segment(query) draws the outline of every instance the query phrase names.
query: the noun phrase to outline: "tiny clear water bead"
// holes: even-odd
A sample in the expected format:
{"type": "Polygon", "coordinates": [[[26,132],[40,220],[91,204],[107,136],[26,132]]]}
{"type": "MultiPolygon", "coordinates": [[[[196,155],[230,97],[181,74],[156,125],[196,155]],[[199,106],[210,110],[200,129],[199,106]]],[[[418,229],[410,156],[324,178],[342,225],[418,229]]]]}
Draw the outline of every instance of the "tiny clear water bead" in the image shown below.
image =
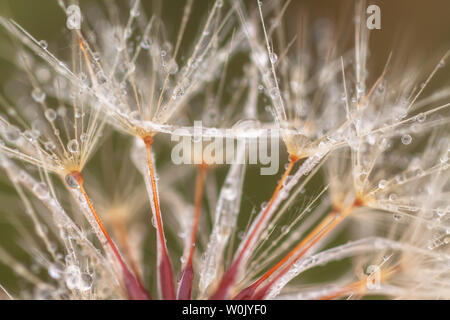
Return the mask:
{"type": "Polygon", "coordinates": [[[405,134],[401,137],[401,141],[404,145],[408,145],[412,142],[412,138],[411,135],[407,134],[405,134]]]}
{"type": "Polygon", "coordinates": [[[75,139],[73,139],[68,142],[67,147],[68,151],[72,153],[78,153],[79,149],[79,144],[77,140],[75,139]]]}

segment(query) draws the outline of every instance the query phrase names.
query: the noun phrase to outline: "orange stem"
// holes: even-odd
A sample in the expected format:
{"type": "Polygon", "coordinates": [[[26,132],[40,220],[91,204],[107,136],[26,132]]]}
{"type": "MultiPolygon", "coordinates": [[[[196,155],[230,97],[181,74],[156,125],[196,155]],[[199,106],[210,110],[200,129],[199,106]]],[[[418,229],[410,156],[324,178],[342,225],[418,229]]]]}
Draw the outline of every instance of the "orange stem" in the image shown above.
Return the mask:
{"type": "Polygon", "coordinates": [[[216,292],[213,296],[213,299],[226,299],[229,295],[229,289],[233,284],[239,268],[239,266],[244,256],[254,237],[258,235],[260,229],[265,219],[269,213],[271,208],[283,186],[283,185],[293,168],[295,164],[299,159],[291,156],[288,166],[284,172],[282,177],[278,183],[276,188],[273,193],[267,206],[253,229],[252,233],[248,236],[246,241],[243,246],[238,256],[233,263],[226,273],[224,274],[216,292]]]}
{"type": "Polygon", "coordinates": [[[304,248],[303,250],[299,252],[295,258],[291,261],[264,287],[257,292],[253,297],[263,298],[271,287],[275,284],[277,280],[281,278],[295,263],[309,251],[309,249],[340,224],[354,209],[362,204],[358,197],[353,204],[348,209],[341,212],[342,215],[336,216],[338,212],[336,209],[330,212],[318,226],[303,240],[292,250],[278,263],[265,274],[256,282],[246,289],[246,296],[243,298],[249,298],[248,295],[253,295],[253,293],[259,285],[291,258],[299,249],[304,248]]]}
{"type": "Polygon", "coordinates": [[[116,246],[109,235],[107,231],[95,209],[84,187],[82,174],[78,172],[74,172],[76,173],[72,173],[72,175],[77,181],[79,185],[81,193],[82,193],[91,212],[107,241],[113,251],[121,266],[125,266],[125,264],[116,246]]]}
{"type": "Polygon", "coordinates": [[[199,168],[196,180],[195,206],[194,213],[194,217],[192,233],[191,238],[191,243],[188,261],[187,264],[192,265],[193,256],[195,249],[195,245],[197,234],[199,221],[201,213],[202,201],[205,181],[207,169],[205,165],[202,164],[199,168]]]}
{"type": "Polygon", "coordinates": [[[131,299],[141,300],[150,298],[150,296],[143,287],[141,283],[138,282],[133,274],[129,270],[127,266],[123,260],[119,251],[109,235],[94,207],[84,187],[83,178],[82,173],[76,171],[69,174],[77,181],[80,188],[80,191],[84,197],[89,208],[101,231],[105,237],[114,254],[122,268],[125,286],[129,295],[131,299]]]}
{"type": "Polygon", "coordinates": [[[261,277],[255,284],[257,286],[272,275],[276,271],[287,261],[297,252],[309,242],[313,238],[327,225],[333,220],[338,212],[333,209],[326,217],[302,240],[287,254],[274,266],[261,277]]]}
{"type": "Polygon", "coordinates": [[[317,298],[316,300],[331,300],[339,298],[352,292],[357,292],[361,291],[364,286],[364,281],[366,281],[366,279],[358,281],[357,281],[346,286],[342,289],[330,294],[317,298]]]}
{"type": "Polygon", "coordinates": [[[146,147],[149,171],[150,171],[150,176],[153,198],[153,202],[155,211],[155,215],[159,240],[159,244],[161,259],[159,267],[160,277],[160,283],[163,299],[171,300],[175,300],[175,294],[172,267],[167,249],[162,221],[160,207],[157,192],[156,180],[152,161],[151,146],[153,142],[152,136],[148,136],[143,139],[145,143],[146,147]]]}

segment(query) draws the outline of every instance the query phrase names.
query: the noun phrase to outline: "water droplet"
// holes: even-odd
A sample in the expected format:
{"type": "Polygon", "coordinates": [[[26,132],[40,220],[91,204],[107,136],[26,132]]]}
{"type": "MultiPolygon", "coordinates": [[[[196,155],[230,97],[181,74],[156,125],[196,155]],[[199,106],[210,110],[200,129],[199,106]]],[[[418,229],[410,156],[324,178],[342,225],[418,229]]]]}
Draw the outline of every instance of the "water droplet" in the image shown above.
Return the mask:
{"type": "Polygon", "coordinates": [[[271,54],[270,52],[269,58],[271,62],[272,63],[276,63],[278,59],[278,57],[276,53],[272,52],[271,54]]]}
{"type": "Polygon", "coordinates": [[[137,110],[130,112],[129,115],[130,119],[135,120],[140,120],[140,115],[139,111],[135,111],[137,110]]]}
{"type": "Polygon", "coordinates": [[[169,71],[170,74],[173,75],[177,73],[179,69],[178,64],[174,61],[172,60],[170,64],[169,71]]]}
{"type": "Polygon", "coordinates": [[[398,221],[402,219],[402,214],[400,213],[394,213],[393,216],[394,220],[398,221]]]}
{"type": "Polygon", "coordinates": [[[74,114],[74,117],[78,119],[82,117],[83,115],[83,113],[81,111],[77,110],[76,110],[74,114]]]}
{"type": "Polygon", "coordinates": [[[177,87],[173,90],[172,95],[172,99],[175,100],[184,95],[184,89],[181,87],[177,87]]]}
{"type": "Polygon", "coordinates": [[[405,145],[409,145],[411,143],[412,139],[411,135],[407,134],[404,134],[401,138],[401,142],[405,145]]]}
{"type": "Polygon", "coordinates": [[[279,91],[277,87],[274,87],[270,89],[269,92],[270,96],[273,98],[277,98],[279,95],[279,91]]]}
{"type": "Polygon", "coordinates": [[[42,40],[40,41],[39,42],[39,46],[44,49],[47,49],[48,48],[48,44],[47,41],[43,40],[42,40]]]}
{"type": "Polygon", "coordinates": [[[52,151],[56,149],[56,148],[55,144],[51,141],[48,141],[44,143],[44,147],[46,150],[51,152],[52,151]]]}
{"type": "Polygon", "coordinates": [[[36,76],[40,82],[44,83],[49,81],[51,77],[51,73],[50,72],[47,68],[43,67],[38,67],[36,71],[35,72],[36,76]]]}
{"type": "Polygon", "coordinates": [[[51,264],[48,269],[48,272],[51,278],[52,277],[54,279],[60,279],[62,276],[64,270],[64,266],[60,262],[56,262],[58,263],[51,264]]]}
{"type": "Polygon", "coordinates": [[[32,97],[36,102],[41,103],[45,100],[46,96],[45,92],[43,91],[39,88],[34,88],[32,92],[32,97]]]}
{"type": "Polygon", "coordinates": [[[20,137],[21,133],[21,131],[15,126],[11,125],[9,126],[8,126],[6,130],[5,135],[6,140],[12,143],[16,142],[20,137]]]}
{"type": "Polygon", "coordinates": [[[376,139],[377,139],[376,135],[370,134],[366,137],[368,143],[371,145],[374,145],[376,143],[376,139]]]}
{"type": "Polygon", "coordinates": [[[389,195],[389,199],[390,201],[394,201],[397,200],[397,195],[394,193],[393,193],[389,195]]]}
{"type": "Polygon", "coordinates": [[[96,75],[97,77],[97,81],[99,85],[103,85],[104,84],[108,81],[107,77],[103,71],[99,71],[96,75]]]}
{"type": "Polygon", "coordinates": [[[58,115],[61,117],[65,117],[67,113],[67,110],[65,106],[59,106],[57,110],[58,115]]]}
{"type": "Polygon", "coordinates": [[[65,270],[64,278],[66,285],[69,290],[73,290],[78,288],[80,276],[80,271],[78,267],[73,265],[69,265],[65,270]]]}
{"type": "Polygon", "coordinates": [[[145,50],[149,50],[151,46],[151,44],[149,40],[149,39],[146,38],[142,40],[140,44],[141,48],[145,50]]]}
{"type": "Polygon", "coordinates": [[[33,186],[33,190],[38,198],[41,199],[45,199],[49,197],[49,191],[47,185],[44,183],[38,183],[33,186]]]}
{"type": "Polygon", "coordinates": [[[129,63],[127,66],[127,72],[130,74],[135,72],[136,66],[134,63],[129,63]]]}
{"type": "Polygon", "coordinates": [[[424,170],[421,168],[416,168],[414,171],[413,176],[418,177],[420,177],[424,175],[424,170]]]}
{"type": "Polygon", "coordinates": [[[66,183],[69,187],[74,189],[79,188],[79,184],[75,177],[69,174],[70,175],[66,175],[65,180],[66,183]]]}
{"type": "Polygon", "coordinates": [[[78,197],[78,202],[82,204],[86,204],[87,202],[86,197],[82,194],[81,193],[78,197]]]}
{"type": "Polygon", "coordinates": [[[72,153],[78,153],[79,149],[79,144],[77,140],[75,139],[73,139],[69,141],[67,145],[68,151],[72,153]]]}
{"type": "Polygon", "coordinates": [[[439,217],[443,217],[446,213],[445,209],[444,208],[440,208],[440,207],[436,209],[436,213],[439,217]]]}
{"type": "Polygon", "coordinates": [[[141,14],[140,13],[139,9],[135,8],[132,8],[130,11],[130,16],[133,17],[137,17],[141,14]]]}
{"type": "Polygon", "coordinates": [[[37,139],[38,138],[40,133],[34,130],[27,130],[24,132],[24,136],[29,142],[34,143],[37,139]]]}
{"type": "Polygon", "coordinates": [[[78,288],[78,289],[83,292],[88,291],[92,288],[93,280],[92,276],[87,273],[83,273],[83,275],[82,273],[79,279],[78,288]]]}
{"type": "Polygon", "coordinates": [[[378,186],[380,189],[384,189],[386,187],[388,182],[385,180],[380,180],[378,184],[378,186]]]}
{"type": "Polygon", "coordinates": [[[426,117],[426,114],[425,113],[421,113],[417,115],[416,118],[417,122],[421,123],[425,121],[426,117]]]}
{"type": "Polygon", "coordinates": [[[265,202],[261,203],[261,210],[265,210],[267,208],[268,202],[265,202]]]}
{"type": "Polygon", "coordinates": [[[288,175],[290,176],[287,176],[285,180],[283,182],[283,186],[285,187],[289,185],[289,183],[290,185],[293,180],[294,182],[294,176],[292,175],[288,175]]]}
{"type": "MultiPolygon", "coordinates": [[[[130,28],[126,28],[124,31],[124,35],[125,39],[129,39],[131,36],[133,32],[134,31],[130,28]]],[[[124,49],[124,47],[121,47],[120,51],[124,49]]]]}
{"type": "Polygon", "coordinates": [[[236,196],[236,191],[231,187],[227,187],[222,190],[222,193],[225,199],[231,201],[229,200],[234,200],[236,196]]]}
{"type": "Polygon", "coordinates": [[[360,94],[364,93],[365,89],[365,85],[361,82],[357,84],[356,89],[359,94],[360,94]]]}
{"type": "Polygon", "coordinates": [[[45,116],[47,120],[51,122],[55,121],[55,120],[57,116],[57,114],[55,110],[51,109],[47,109],[45,112],[45,116]]]}
{"type": "Polygon", "coordinates": [[[86,133],[82,133],[80,136],[80,141],[84,142],[88,141],[88,135],[86,133]]]}

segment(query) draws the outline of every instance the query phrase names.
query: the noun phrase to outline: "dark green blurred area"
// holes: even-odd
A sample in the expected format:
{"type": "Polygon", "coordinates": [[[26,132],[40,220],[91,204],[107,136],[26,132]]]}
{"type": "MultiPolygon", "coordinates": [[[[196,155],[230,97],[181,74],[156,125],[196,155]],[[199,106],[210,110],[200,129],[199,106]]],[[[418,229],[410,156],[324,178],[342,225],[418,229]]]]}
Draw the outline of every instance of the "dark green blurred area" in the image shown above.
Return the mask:
{"type": "MultiPolygon", "coordinates": [[[[374,69],[381,70],[391,50],[404,54],[406,59],[410,56],[422,61],[425,69],[429,70],[450,46],[450,1],[446,0],[423,1],[419,0],[370,1],[381,7],[382,29],[373,32],[371,43],[374,69]]],[[[57,56],[62,52],[67,52],[67,39],[68,31],[65,26],[66,16],[55,0],[2,0],[0,4],[0,15],[12,18],[37,39],[45,39],[49,44],[49,48],[57,56]]],[[[354,9],[352,0],[306,0],[302,1],[293,1],[286,15],[286,24],[293,35],[296,29],[296,17],[302,15],[307,16],[309,24],[320,18],[327,18],[335,21],[337,25],[347,26],[346,30],[352,31],[354,9]]],[[[258,169],[253,168],[247,173],[242,209],[247,212],[269,197],[279,176],[256,178],[258,169]]],[[[0,181],[0,190],[5,193],[0,200],[0,246],[8,247],[14,233],[10,225],[5,223],[3,215],[17,215],[20,219],[22,209],[18,203],[13,205],[16,210],[1,211],[5,207],[12,207],[8,200],[7,194],[14,191],[0,181]]],[[[185,2],[177,0],[163,0],[161,13],[171,40],[175,41],[185,2]]],[[[187,28],[185,42],[195,38],[199,26],[206,18],[206,14],[213,4],[212,0],[195,0],[193,13],[187,28]]],[[[0,86],[2,86],[15,71],[2,57],[6,54],[14,54],[9,41],[5,41],[5,33],[0,31],[0,86]]],[[[310,278],[323,280],[333,278],[333,274],[328,273],[334,268],[336,274],[343,272],[348,265],[347,261],[327,269],[328,274],[323,274],[320,269],[310,272],[310,278]]],[[[15,285],[11,271],[0,264],[0,283],[6,287],[15,285]]],[[[106,5],[111,1],[82,0],[78,2],[82,10],[92,4],[106,5]]],[[[438,86],[445,82],[450,74],[447,67],[446,72],[438,75],[432,85],[438,86]]],[[[143,5],[149,17],[158,1],[143,1],[143,5]]],[[[123,1],[116,1],[123,10],[124,17],[129,14],[123,1]]],[[[249,8],[256,7],[256,1],[244,1],[249,8]]],[[[346,37],[350,48],[353,34],[349,33],[346,37]]],[[[316,181],[312,188],[322,186],[321,181],[316,181]]],[[[335,241],[342,242],[347,238],[345,234],[335,241]]],[[[225,169],[217,175],[224,177],[225,169]]],[[[241,72],[236,67],[230,72],[241,72]]],[[[25,256],[18,251],[18,257],[25,256]]],[[[285,163],[281,159],[280,167],[285,163]]],[[[245,229],[244,224],[240,230],[245,229]]]]}

